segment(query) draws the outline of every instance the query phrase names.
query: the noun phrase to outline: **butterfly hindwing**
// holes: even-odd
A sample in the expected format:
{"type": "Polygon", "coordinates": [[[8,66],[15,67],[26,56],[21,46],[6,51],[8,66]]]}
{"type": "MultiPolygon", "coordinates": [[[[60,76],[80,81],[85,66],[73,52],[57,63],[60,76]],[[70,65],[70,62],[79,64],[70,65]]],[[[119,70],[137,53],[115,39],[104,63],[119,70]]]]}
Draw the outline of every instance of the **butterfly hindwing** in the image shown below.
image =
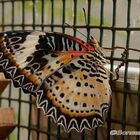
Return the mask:
{"type": "Polygon", "coordinates": [[[108,80],[107,73],[103,66],[101,66],[95,61],[87,61],[88,59],[87,57],[92,55],[90,54],[85,54],[85,55],[72,60],[45,80],[41,88],[42,90],[44,89],[43,93],[45,93],[43,99],[49,102],[52,107],[55,106],[57,112],[59,109],[59,115],[55,118],[58,118],[62,116],[65,116],[65,121],[63,122],[67,122],[67,127],[70,129],[67,131],[70,131],[73,127],[68,127],[70,124],[71,120],[71,119],[75,119],[74,124],[71,126],[78,126],[76,131],[82,131],[84,126],[84,128],[94,128],[100,125],[102,123],[102,125],[107,117],[107,114],[102,112],[104,112],[104,110],[108,111],[110,104],[110,98],[111,92],[109,86],[108,80]],[[93,124],[95,120],[96,117],[97,126],[96,125],[92,126],[91,124],[93,124]],[[83,125],[83,119],[86,120],[83,125]],[[94,67],[91,66],[96,66],[94,67]]]}

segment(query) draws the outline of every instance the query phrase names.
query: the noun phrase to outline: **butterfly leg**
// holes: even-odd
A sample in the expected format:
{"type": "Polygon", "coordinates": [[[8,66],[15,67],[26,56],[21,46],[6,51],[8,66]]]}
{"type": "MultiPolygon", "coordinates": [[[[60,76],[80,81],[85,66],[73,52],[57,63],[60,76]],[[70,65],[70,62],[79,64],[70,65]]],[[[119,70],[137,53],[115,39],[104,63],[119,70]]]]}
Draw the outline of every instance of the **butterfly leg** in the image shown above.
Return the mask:
{"type": "MultiPolygon", "coordinates": [[[[123,65],[124,67],[124,65],[126,62],[127,56],[129,52],[129,51],[133,51],[140,52],[140,50],[131,48],[125,49],[127,48],[123,48],[124,50],[124,52],[120,55],[122,55],[121,60],[122,58],[122,62],[118,65],[116,69],[115,68],[116,79],[113,80],[115,81],[119,79],[119,70],[123,65]]],[[[119,48],[120,48],[120,47],[119,46],[119,48]]]]}
{"type": "Polygon", "coordinates": [[[116,78],[112,81],[115,81],[119,79],[119,71],[122,66],[124,66],[125,62],[126,64],[126,60],[128,53],[128,49],[123,48],[125,49],[124,50],[122,54],[120,55],[122,55],[121,60],[122,58],[122,61],[117,67],[115,70],[115,72],[116,78]]]}

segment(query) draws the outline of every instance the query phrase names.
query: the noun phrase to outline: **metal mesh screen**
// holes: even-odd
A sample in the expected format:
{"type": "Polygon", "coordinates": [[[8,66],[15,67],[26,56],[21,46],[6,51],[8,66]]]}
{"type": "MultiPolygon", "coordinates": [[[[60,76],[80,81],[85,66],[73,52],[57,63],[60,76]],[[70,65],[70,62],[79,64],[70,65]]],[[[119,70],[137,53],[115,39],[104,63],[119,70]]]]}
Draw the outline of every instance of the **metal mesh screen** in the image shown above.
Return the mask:
{"type": "MultiPolygon", "coordinates": [[[[74,29],[77,29],[88,37],[90,34],[99,40],[101,46],[108,47],[122,46],[126,48],[134,48],[139,49],[140,39],[140,0],[65,0],[0,0],[0,31],[17,30],[31,30],[52,31],[66,33],[80,38],[85,41],[88,39],[74,29]],[[82,8],[85,8],[87,16],[87,20],[86,23],[82,8]],[[74,28],[66,25],[65,23],[71,24],[74,28]]],[[[92,131],[85,131],[81,133],[78,133],[74,131],[68,134],[60,127],[56,126],[51,119],[44,118],[42,111],[36,108],[34,98],[24,94],[20,89],[15,89],[11,83],[0,98],[0,106],[5,107],[9,106],[14,108],[16,120],[17,120],[17,127],[7,139],[8,140],[20,140],[24,139],[31,140],[58,140],[62,139],[69,140],[95,140],[99,139],[110,140],[139,140],[139,135],[127,136],[129,135],[123,135],[122,131],[140,131],[140,81],[139,68],[140,66],[139,53],[131,51],[128,56],[124,67],[120,71],[120,79],[114,83],[111,75],[110,82],[113,91],[112,96],[112,106],[110,110],[108,119],[105,125],[92,131]],[[110,134],[110,130],[120,130],[120,135],[115,136],[110,134]]],[[[110,68],[113,72],[114,67],[120,63],[122,50],[117,50],[113,52],[105,52],[110,62],[110,68]]]]}

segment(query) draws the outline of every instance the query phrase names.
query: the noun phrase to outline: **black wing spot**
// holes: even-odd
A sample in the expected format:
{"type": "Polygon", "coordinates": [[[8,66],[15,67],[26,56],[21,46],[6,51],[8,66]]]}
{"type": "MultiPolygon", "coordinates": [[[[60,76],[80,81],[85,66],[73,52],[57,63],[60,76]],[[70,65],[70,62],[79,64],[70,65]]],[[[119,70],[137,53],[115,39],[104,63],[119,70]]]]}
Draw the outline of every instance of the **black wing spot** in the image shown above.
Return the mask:
{"type": "Polygon", "coordinates": [[[79,104],[76,102],[74,102],[74,105],[77,106],[79,104]]]}
{"type": "Polygon", "coordinates": [[[80,69],[80,68],[76,66],[72,63],[70,64],[71,68],[76,70],[80,69]]]}
{"type": "Polygon", "coordinates": [[[28,56],[26,59],[27,62],[29,62],[34,58],[32,56],[28,56]]]}
{"type": "Polygon", "coordinates": [[[57,71],[53,74],[56,74],[54,75],[60,78],[63,78],[62,74],[57,71]]]}
{"type": "Polygon", "coordinates": [[[76,61],[82,66],[85,66],[85,63],[80,60],[76,61]]]}
{"type": "Polygon", "coordinates": [[[63,92],[62,94],[61,92],[60,97],[63,98],[65,94],[63,92]]]}
{"type": "Polygon", "coordinates": [[[87,104],[85,103],[83,103],[83,107],[87,107],[87,104]]]}
{"type": "Polygon", "coordinates": [[[81,83],[79,82],[77,82],[76,85],[77,87],[81,87],[81,83]]]}
{"type": "Polygon", "coordinates": [[[86,82],[85,84],[86,88],[88,86],[88,82],[86,82]]]}
{"type": "Polygon", "coordinates": [[[67,74],[71,74],[70,68],[69,70],[67,67],[64,67],[62,70],[63,72],[67,74]]]}
{"type": "Polygon", "coordinates": [[[88,77],[88,76],[83,74],[84,79],[87,79],[88,77]]]}
{"type": "Polygon", "coordinates": [[[69,75],[69,78],[72,79],[73,77],[73,75],[69,75]]]}
{"type": "Polygon", "coordinates": [[[102,83],[103,83],[103,80],[97,78],[96,81],[102,83]]]}

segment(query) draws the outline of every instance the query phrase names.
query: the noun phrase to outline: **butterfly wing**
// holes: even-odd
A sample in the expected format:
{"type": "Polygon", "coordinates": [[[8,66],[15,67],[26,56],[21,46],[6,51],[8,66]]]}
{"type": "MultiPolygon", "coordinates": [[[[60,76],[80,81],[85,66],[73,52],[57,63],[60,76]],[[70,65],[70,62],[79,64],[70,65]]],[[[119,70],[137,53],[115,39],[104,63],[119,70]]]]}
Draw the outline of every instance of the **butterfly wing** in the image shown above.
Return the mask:
{"type": "Polygon", "coordinates": [[[37,103],[38,107],[43,108],[44,112],[49,116],[52,116],[57,123],[57,124],[61,124],[64,126],[65,130],[69,132],[71,129],[75,129],[80,132],[87,127],[89,129],[94,128],[103,124],[106,118],[110,103],[110,96],[111,92],[110,87],[108,81],[107,71],[104,67],[105,60],[102,56],[100,51],[97,49],[92,52],[85,51],[89,45],[78,39],[74,38],[74,39],[70,36],[57,33],[48,33],[32,31],[18,31],[16,32],[6,32],[0,35],[0,65],[4,72],[7,78],[12,79],[15,86],[17,87],[21,87],[26,93],[30,93],[37,96],[37,103]],[[77,54],[74,52],[80,52],[77,54]]]}
{"type": "Polygon", "coordinates": [[[68,133],[71,129],[75,129],[79,132],[86,128],[90,129],[94,128],[103,124],[107,117],[107,113],[110,105],[110,100],[111,92],[110,87],[108,81],[107,73],[103,66],[102,66],[95,61],[87,61],[89,55],[91,58],[91,54],[85,54],[85,55],[75,59],[66,64],[66,65],[51,75],[50,76],[50,77],[45,80],[42,86],[38,92],[38,106],[42,108],[47,115],[53,116],[55,121],[59,124],[62,124],[68,133]]]}
{"type": "MultiPolygon", "coordinates": [[[[15,31],[13,32],[8,32],[2,33],[0,34],[1,38],[0,51],[1,64],[0,62],[1,69],[5,74],[6,77],[12,79],[15,86],[17,87],[21,87],[24,91],[28,93],[30,92],[34,93],[37,89],[46,76],[48,76],[60,67],[60,66],[68,62],[65,58],[66,54],[59,53],[55,54],[51,52],[58,51],[62,51],[62,50],[66,51],[68,50],[70,46],[61,47],[63,42],[67,43],[65,42],[71,43],[64,39],[58,37],[53,33],[47,33],[36,31],[15,31]]],[[[75,43],[73,47],[77,47],[75,43]]]]}
{"type": "MultiPolygon", "coordinates": [[[[33,34],[29,31],[25,32],[19,31],[15,31],[17,32],[9,32],[1,33],[0,36],[1,37],[0,40],[0,63],[1,69],[5,74],[6,77],[12,79],[13,82],[16,87],[21,87],[24,91],[26,93],[31,93],[34,95],[35,95],[34,91],[40,83],[39,77],[34,73],[33,74],[33,69],[28,68],[28,61],[29,61],[33,58],[29,56],[31,55],[32,56],[35,51],[35,46],[37,43],[38,39],[38,35],[34,35],[37,33],[33,33],[33,34]]],[[[39,34],[44,34],[41,32],[39,32],[39,34]]],[[[33,66],[35,64],[34,62],[33,66]]]]}

